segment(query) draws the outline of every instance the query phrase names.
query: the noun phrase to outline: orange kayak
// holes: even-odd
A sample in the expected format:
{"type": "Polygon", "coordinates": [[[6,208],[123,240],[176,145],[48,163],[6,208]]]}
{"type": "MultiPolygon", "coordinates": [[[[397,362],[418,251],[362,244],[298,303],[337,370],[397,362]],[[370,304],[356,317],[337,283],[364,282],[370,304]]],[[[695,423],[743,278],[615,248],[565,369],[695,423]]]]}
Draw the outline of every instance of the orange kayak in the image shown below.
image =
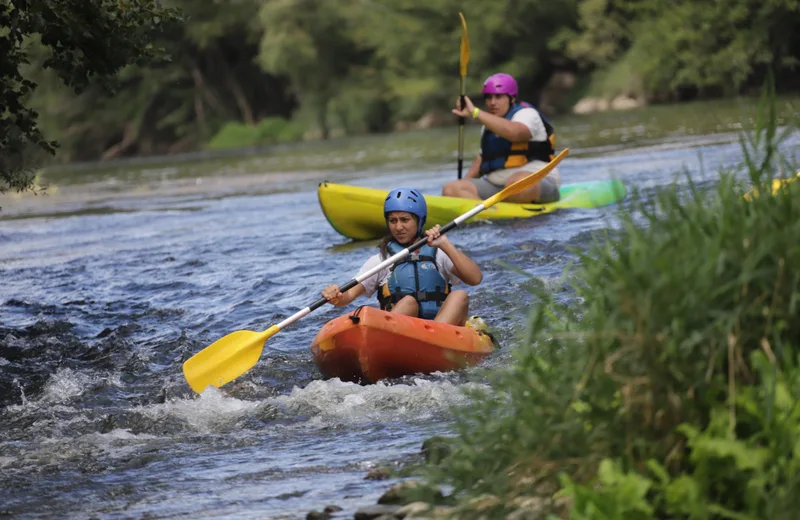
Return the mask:
{"type": "Polygon", "coordinates": [[[357,382],[363,384],[374,383],[383,379],[413,374],[455,370],[474,365],[493,351],[494,347],[491,336],[479,326],[471,326],[473,319],[482,324],[482,320],[473,318],[468,326],[462,327],[387,312],[371,307],[361,307],[352,312],[334,319],[324,325],[314,339],[310,347],[315,363],[326,377],[337,377],[344,381],[357,382]]]}

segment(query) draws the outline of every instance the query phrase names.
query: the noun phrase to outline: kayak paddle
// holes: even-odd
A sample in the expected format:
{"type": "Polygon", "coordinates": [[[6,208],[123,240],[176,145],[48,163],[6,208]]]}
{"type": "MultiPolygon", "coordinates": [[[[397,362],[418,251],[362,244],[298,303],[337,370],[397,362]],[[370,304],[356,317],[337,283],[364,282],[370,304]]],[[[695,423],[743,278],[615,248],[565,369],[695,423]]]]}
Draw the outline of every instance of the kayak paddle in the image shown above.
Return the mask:
{"type": "MultiPolygon", "coordinates": [[[[189,385],[195,392],[200,393],[210,385],[220,387],[244,374],[255,365],[260,357],[265,342],[281,330],[326,304],[326,298],[322,298],[279,323],[261,332],[242,330],[234,332],[216,341],[183,363],[183,373],[189,385]]],[[[501,201],[534,185],[545,177],[568,153],[570,149],[564,149],[561,153],[540,170],[520,180],[479,204],[474,208],[440,228],[440,233],[444,234],[470,218],[501,201]]],[[[423,237],[413,244],[341,286],[340,291],[344,292],[393,264],[427,243],[427,237],[423,237]]]]}
{"type": "MultiPolygon", "coordinates": [[[[465,104],[465,79],[467,72],[467,67],[469,60],[469,45],[466,21],[462,13],[459,12],[462,26],[462,34],[460,48],[460,99],[462,110],[465,104]]],[[[465,117],[461,116],[459,118],[458,167],[458,179],[462,179],[464,147],[464,133],[465,117]]]]}

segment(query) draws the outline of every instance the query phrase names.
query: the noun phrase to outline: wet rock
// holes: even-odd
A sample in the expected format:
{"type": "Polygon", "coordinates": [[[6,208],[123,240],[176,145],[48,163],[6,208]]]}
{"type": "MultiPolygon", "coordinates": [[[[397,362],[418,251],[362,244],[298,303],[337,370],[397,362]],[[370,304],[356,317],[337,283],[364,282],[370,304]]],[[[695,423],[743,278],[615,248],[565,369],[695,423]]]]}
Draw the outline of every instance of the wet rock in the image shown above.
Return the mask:
{"type": "Polygon", "coordinates": [[[600,112],[610,110],[627,110],[639,108],[645,105],[645,101],[629,95],[619,95],[610,100],[602,98],[590,97],[585,97],[573,106],[572,112],[576,114],[587,114],[595,112],[600,112]]]}
{"type": "Polygon", "coordinates": [[[433,506],[425,502],[413,502],[402,507],[397,512],[398,516],[407,520],[415,518],[426,518],[432,512],[433,506]]]}
{"type": "Polygon", "coordinates": [[[336,505],[329,505],[325,507],[323,511],[327,513],[333,513],[338,512],[343,510],[342,508],[336,505]]]}
{"type": "Polygon", "coordinates": [[[421,506],[416,512],[409,512],[402,520],[449,520],[458,519],[458,516],[454,516],[455,507],[445,506],[437,506],[433,507],[429,504],[423,503],[413,503],[406,506],[398,512],[398,517],[402,514],[405,507],[409,507],[415,504],[424,504],[426,508],[424,511],[421,506]]]}
{"type": "MultiPolygon", "coordinates": [[[[455,508],[448,506],[436,506],[433,511],[431,518],[435,519],[450,520],[455,519],[454,514],[455,508]]],[[[410,518],[409,520],[414,520],[410,518]]]]}
{"type": "Polygon", "coordinates": [[[378,499],[378,504],[393,504],[404,505],[416,501],[423,500],[427,502],[435,503],[444,500],[442,492],[437,488],[416,480],[407,480],[394,485],[378,499]]]}
{"type": "Polygon", "coordinates": [[[330,520],[330,514],[326,512],[322,512],[313,510],[306,515],[306,520],[330,520]]]}
{"type": "Polygon", "coordinates": [[[434,436],[424,441],[422,445],[422,452],[426,462],[433,464],[437,464],[452,452],[451,441],[445,437],[439,436],[434,436]]]}
{"type": "Polygon", "coordinates": [[[370,470],[367,474],[364,479],[367,480],[384,480],[390,478],[390,470],[387,468],[382,467],[378,468],[374,468],[370,470]]]}
{"type": "Polygon", "coordinates": [[[591,97],[585,97],[573,106],[572,112],[576,114],[587,114],[596,112],[609,110],[609,103],[606,99],[591,97]]]}
{"type": "Polygon", "coordinates": [[[383,516],[394,519],[398,510],[400,509],[400,506],[394,505],[376,505],[361,508],[356,511],[354,518],[356,520],[375,520],[383,516]]]}
{"type": "Polygon", "coordinates": [[[552,500],[548,498],[536,497],[518,497],[511,502],[517,509],[506,515],[505,520],[538,520],[546,517],[548,513],[548,509],[552,506],[552,500]]]}
{"type": "Polygon", "coordinates": [[[645,103],[641,100],[630,96],[621,95],[616,97],[611,101],[610,106],[611,110],[628,110],[643,107],[645,103]]]}
{"type": "Polygon", "coordinates": [[[468,504],[468,508],[475,511],[482,512],[487,511],[503,503],[503,501],[497,496],[489,494],[484,494],[470,500],[468,504]]]}

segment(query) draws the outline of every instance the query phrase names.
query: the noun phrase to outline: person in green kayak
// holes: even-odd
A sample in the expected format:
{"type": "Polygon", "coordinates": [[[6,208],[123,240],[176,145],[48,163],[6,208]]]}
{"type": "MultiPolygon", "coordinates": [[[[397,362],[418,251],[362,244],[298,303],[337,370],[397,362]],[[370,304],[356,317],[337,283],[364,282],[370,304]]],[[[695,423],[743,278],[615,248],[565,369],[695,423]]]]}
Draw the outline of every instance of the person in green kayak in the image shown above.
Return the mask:
{"type": "MultiPolygon", "coordinates": [[[[476,108],[469,97],[465,97],[464,106],[458,101],[453,113],[458,116],[472,118],[483,124],[481,131],[480,153],[472,163],[464,178],[450,182],[443,187],[442,194],[446,196],[484,200],[492,196],[508,186],[537,171],[547,164],[555,155],[554,144],[555,138],[552,126],[531,104],[518,101],[518,88],[516,80],[508,74],[500,73],[487,77],[482,89],[487,111],[476,108]]],[[[527,203],[541,203],[554,202],[560,199],[560,173],[555,169],[537,184],[505,200],[512,202],[527,203]]]]}
{"type": "Polygon", "coordinates": [[[482,273],[477,264],[454,246],[445,235],[441,235],[437,225],[423,233],[423,229],[427,216],[427,206],[424,198],[418,190],[411,188],[398,188],[389,193],[384,204],[384,213],[389,234],[379,245],[380,252],[370,257],[360,269],[359,274],[364,273],[380,264],[384,260],[401,251],[423,236],[427,236],[428,243],[418,250],[412,252],[393,266],[382,270],[343,293],[337,284],[328,285],[322,292],[322,296],[330,303],[337,306],[345,306],[365,293],[370,298],[376,291],[381,309],[410,316],[463,326],[467,320],[469,299],[465,290],[451,290],[452,286],[462,282],[474,286],[482,281],[482,273]]]}

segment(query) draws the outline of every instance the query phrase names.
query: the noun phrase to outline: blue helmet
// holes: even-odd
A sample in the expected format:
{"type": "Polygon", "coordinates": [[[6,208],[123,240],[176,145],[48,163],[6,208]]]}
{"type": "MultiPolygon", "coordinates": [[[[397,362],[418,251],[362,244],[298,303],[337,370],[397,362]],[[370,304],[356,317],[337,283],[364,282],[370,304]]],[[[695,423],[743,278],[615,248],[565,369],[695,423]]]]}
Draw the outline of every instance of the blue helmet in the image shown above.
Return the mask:
{"type": "Polygon", "coordinates": [[[384,207],[384,213],[385,219],[390,212],[399,211],[408,212],[418,217],[418,227],[417,234],[421,235],[427,216],[427,206],[424,197],[418,190],[411,188],[397,188],[389,193],[385,200],[384,207]]]}

